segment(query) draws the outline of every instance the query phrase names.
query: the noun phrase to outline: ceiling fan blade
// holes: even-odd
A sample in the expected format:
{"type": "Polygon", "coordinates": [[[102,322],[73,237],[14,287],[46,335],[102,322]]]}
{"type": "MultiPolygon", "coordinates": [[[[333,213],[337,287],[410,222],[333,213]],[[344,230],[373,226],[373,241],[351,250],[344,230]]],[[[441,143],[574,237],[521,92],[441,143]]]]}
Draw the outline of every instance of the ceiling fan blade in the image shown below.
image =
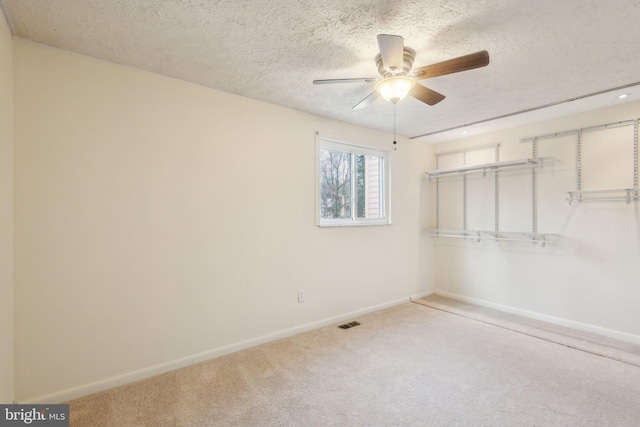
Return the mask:
{"type": "Polygon", "coordinates": [[[343,79],[326,79],[314,80],[313,83],[317,85],[322,84],[329,84],[352,83],[372,83],[376,81],[376,78],[345,78],[343,79]]]}
{"type": "Polygon", "coordinates": [[[439,93],[425,87],[420,84],[415,84],[415,85],[408,94],[415,98],[431,106],[436,104],[445,99],[445,96],[439,93]]]}
{"type": "Polygon", "coordinates": [[[378,42],[383,65],[385,70],[393,72],[397,70],[402,72],[403,67],[404,39],[400,36],[395,35],[379,34],[377,37],[378,42]]]}
{"type": "Polygon", "coordinates": [[[414,78],[418,80],[454,73],[473,69],[483,67],[489,64],[489,55],[487,51],[479,51],[481,52],[474,53],[438,63],[414,69],[412,73],[414,78]]]}
{"type": "Polygon", "coordinates": [[[361,101],[351,109],[356,110],[364,108],[374,102],[379,96],[379,92],[374,90],[374,91],[361,101]]]}

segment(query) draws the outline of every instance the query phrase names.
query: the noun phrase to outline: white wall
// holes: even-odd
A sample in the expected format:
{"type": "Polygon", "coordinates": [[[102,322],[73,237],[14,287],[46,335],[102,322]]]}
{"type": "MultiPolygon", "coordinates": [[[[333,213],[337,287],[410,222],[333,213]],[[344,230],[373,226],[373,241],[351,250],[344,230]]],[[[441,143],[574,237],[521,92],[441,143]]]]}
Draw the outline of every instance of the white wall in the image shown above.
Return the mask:
{"type": "Polygon", "coordinates": [[[4,17],[0,9],[0,345],[0,403],[9,403],[13,401],[13,106],[13,78],[12,37],[4,17]]]}
{"type": "MultiPolygon", "coordinates": [[[[556,233],[561,235],[553,245],[543,248],[527,243],[507,243],[463,241],[439,239],[435,248],[435,285],[438,290],[447,294],[519,312],[633,341],[640,342],[640,262],[640,202],[596,202],[567,204],[564,194],[576,187],[576,136],[565,137],[538,141],[538,156],[554,156],[560,160],[556,165],[538,172],[538,231],[542,233],[556,233]]],[[[640,117],[640,103],[636,102],[601,110],[437,145],[434,151],[444,152],[466,147],[501,142],[500,160],[508,160],[531,157],[531,143],[520,143],[520,139],[640,117]]],[[[585,134],[582,139],[583,167],[583,189],[633,187],[633,126],[585,134]]],[[[500,179],[500,222],[502,231],[530,231],[532,224],[531,195],[531,172],[503,173],[500,179]]],[[[491,177],[468,176],[468,229],[493,230],[493,186],[491,177]]],[[[460,228],[462,191],[459,183],[448,182],[441,190],[443,194],[440,228],[460,228]]],[[[467,164],[493,162],[494,151],[483,151],[471,154],[467,164]]],[[[454,159],[445,155],[447,163],[439,167],[453,166],[454,159]]]]}
{"type": "Polygon", "coordinates": [[[432,155],[432,147],[402,139],[393,155],[392,226],[320,229],[314,225],[315,130],[324,131],[392,150],[391,136],[24,41],[14,41],[15,81],[15,208],[16,400],[63,400],[291,333],[352,313],[399,302],[408,296],[430,290],[428,264],[431,248],[420,232],[427,216],[420,177],[432,155]],[[297,291],[304,288],[307,302],[297,303],[297,291]]]}

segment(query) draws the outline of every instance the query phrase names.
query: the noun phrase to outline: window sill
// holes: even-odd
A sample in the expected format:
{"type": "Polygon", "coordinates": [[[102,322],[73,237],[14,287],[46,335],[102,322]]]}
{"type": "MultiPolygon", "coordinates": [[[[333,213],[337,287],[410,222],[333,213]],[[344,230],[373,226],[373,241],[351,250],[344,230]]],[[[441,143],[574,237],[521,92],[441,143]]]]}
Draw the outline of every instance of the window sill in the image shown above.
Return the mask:
{"type": "Polygon", "coordinates": [[[368,222],[355,222],[351,221],[347,222],[329,222],[331,223],[324,222],[316,225],[323,228],[328,227],[350,227],[373,226],[380,226],[391,225],[393,222],[385,220],[384,221],[368,222]]]}

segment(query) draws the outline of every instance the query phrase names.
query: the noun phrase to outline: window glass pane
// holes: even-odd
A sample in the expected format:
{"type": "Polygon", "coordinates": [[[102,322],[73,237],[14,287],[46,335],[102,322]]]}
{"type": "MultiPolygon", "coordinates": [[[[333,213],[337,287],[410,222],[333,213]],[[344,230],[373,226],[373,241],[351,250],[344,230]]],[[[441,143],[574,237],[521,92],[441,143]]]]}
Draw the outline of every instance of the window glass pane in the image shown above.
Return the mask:
{"type": "Polygon", "coordinates": [[[323,148],[320,151],[320,212],[322,218],[333,218],[340,219],[351,218],[351,153],[323,148]]]}
{"type": "Polygon", "coordinates": [[[380,157],[367,155],[356,155],[356,197],[357,201],[356,218],[380,218],[384,217],[383,195],[384,159],[380,157]]]}
{"type": "Polygon", "coordinates": [[[318,226],[337,226],[360,225],[389,224],[388,199],[389,195],[386,188],[389,178],[388,173],[387,152],[326,139],[321,138],[317,140],[317,203],[316,212],[318,226]]]}

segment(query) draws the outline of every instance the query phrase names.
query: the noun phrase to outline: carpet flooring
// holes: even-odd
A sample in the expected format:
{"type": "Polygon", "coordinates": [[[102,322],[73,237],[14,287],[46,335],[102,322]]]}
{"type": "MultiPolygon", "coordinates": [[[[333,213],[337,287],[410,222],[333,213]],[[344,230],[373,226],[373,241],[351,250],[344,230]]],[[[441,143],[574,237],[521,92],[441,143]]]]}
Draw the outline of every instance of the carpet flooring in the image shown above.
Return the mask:
{"type": "Polygon", "coordinates": [[[638,426],[640,422],[640,367],[425,305],[406,303],[356,318],[361,325],[348,329],[329,326],[232,354],[69,402],[71,409],[71,426],[505,426],[638,426]]]}
{"type": "Polygon", "coordinates": [[[579,330],[492,309],[437,295],[432,295],[427,297],[415,300],[416,303],[500,327],[573,348],[634,365],[640,367],[640,345],[615,339],[584,331],[579,330]]]}

